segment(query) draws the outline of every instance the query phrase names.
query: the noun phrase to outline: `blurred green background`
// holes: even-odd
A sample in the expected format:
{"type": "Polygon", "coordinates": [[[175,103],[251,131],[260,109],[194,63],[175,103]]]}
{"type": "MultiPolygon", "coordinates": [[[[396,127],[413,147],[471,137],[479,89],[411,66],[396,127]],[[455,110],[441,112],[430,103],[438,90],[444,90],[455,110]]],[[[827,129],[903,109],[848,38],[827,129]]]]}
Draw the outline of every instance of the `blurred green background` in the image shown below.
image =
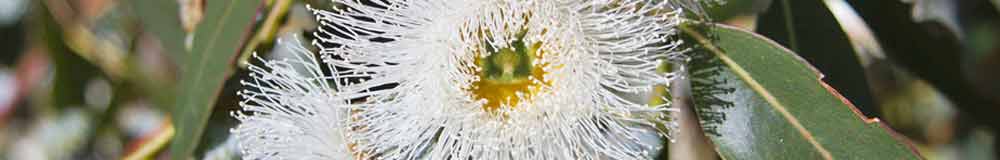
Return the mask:
{"type": "MultiPolygon", "coordinates": [[[[179,155],[193,155],[194,159],[238,159],[238,153],[228,131],[237,122],[228,114],[237,109],[236,91],[240,89],[239,80],[245,77],[249,54],[256,52],[266,59],[284,56],[276,39],[310,41],[317,24],[307,7],[332,9],[333,3],[323,0],[1,0],[0,5],[0,45],[5,51],[0,57],[0,159],[164,159],[179,155]],[[200,107],[180,108],[175,105],[200,107]]],[[[1000,127],[1000,100],[1000,0],[826,0],[806,1],[784,0],[728,0],[706,2],[708,17],[716,22],[743,27],[766,36],[795,51],[825,74],[825,81],[854,103],[867,116],[880,118],[913,142],[927,159],[995,159],[998,152],[996,132],[1000,127]],[[830,6],[847,3],[847,9],[830,6]],[[861,19],[849,19],[852,14],[861,19]]]]}

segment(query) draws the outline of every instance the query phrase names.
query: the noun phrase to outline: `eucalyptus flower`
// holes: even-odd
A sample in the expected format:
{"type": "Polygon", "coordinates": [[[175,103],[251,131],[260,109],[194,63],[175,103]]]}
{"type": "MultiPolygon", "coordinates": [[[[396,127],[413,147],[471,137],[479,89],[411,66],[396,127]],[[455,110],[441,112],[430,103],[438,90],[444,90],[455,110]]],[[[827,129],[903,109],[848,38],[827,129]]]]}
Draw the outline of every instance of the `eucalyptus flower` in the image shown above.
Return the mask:
{"type": "Polygon", "coordinates": [[[243,84],[251,88],[242,92],[244,111],[235,114],[244,123],[235,129],[247,158],[322,159],[647,159],[658,147],[640,142],[641,136],[653,133],[669,139],[676,133],[668,104],[650,105],[628,95],[642,95],[658,85],[668,85],[682,74],[678,72],[658,72],[657,68],[668,62],[684,61],[681,41],[674,38],[684,10],[672,1],[626,0],[337,0],[335,9],[329,11],[310,8],[322,25],[315,34],[321,62],[299,46],[291,48],[301,54],[297,60],[266,61],[264,68],[252,67],[252,81],[243,84]],[[307,74],[300,74],[294,69],[307,70],[307,74]]]}
{"type": "Polygon", "coordinates": [[[243,112],[233,112],[234,117],[241,121],[240,125],[232,130],[236,137],[245,159],[335,159],[339,160],[354,159],[350,151],[346,137],[347,125],[343,118],[349,115],[344,101],[334,97],[334,91],[331,85],[325,82],[331,77],[324,76],[322,63],[308,50],[301,46],[298,41],[285,45],[285,50],[291,51],[294,58],[288,59],[266,61],[254,55],[259,61],[263,62],[262,67],[254,65],[249,66],[251,80],[240,81],[243,85],[251,88],[237,92],[243,100],[238,104],[243,108],[243,112]]]}

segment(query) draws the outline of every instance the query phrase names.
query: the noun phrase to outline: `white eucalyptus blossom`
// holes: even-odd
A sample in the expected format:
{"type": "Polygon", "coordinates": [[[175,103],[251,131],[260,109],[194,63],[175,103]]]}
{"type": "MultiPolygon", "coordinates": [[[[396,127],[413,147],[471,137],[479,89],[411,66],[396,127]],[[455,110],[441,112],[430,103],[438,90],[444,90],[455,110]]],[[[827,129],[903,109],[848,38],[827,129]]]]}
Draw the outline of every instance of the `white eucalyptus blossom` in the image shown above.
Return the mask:
{"type": "MultiPolygon", "coordinates": [[[[638,134],[660,125],[673,126],[666,115],[671,109],[664,105],[651,106],[626,100],[621,94],[649,91],[655,85],[667,85],[678,75],[655,71],[664,61],[680,54],[679,41],[672,39],[682,11],[668,1],[624,0],[410,0],[359,1],[335,1],[341,8],[330,11],[313,10],[323,26],[316,34],[320,42],[335,45],[321,49],[325,62],[339,67],[334,75],[341,79],[337,85],[340,96],[361,100],[352,104],[349,139],[359,154],[389,159],[642,159],[657,148],[639,143],[638,134]],[[364,79],[354,83],[351,78],[364,79]]],[[[661,131],[662,136],[670,136],[672,131],[661,131]]]]}
{"type": "Polygon", "coordinates": [[[290,48],[302,54],[298,59],[265,62],[265,68],[252,67],[252,81],[243,84],[252,88],[242,92],[244,111],[235,114],[244,123],[235,129],[246,158],[253,159],[614,159],[646,159],[659,148],[640,142],[640,136],[653,133],[670,139],[675,132],[669,104],[652,105],[627,99],[625,95],[647,93],[656,85],[668,85],[681,74],[657,72],[657,68],[669,61],[683,61],[681,42],[675,38],[684,3],[651,0],[336,0],[336,8],[329,11],[312,9],[321,24],[313,44],[320,47],[321,63],[310,53],[300,47],[290,48]],[[307,74],[299,74],[294,68],[306,68],[307,74]]]}
{"type": "Polygon", "coordinates": [[[289,45],[284,45],[286,50],[293,52],[294,58],[268,61],[260,60],[264,63],[262,67],[252,65],[249,67],[251,80],[240,82],[251,89],[243,90],[237,93],[243,99],[239,104],[244,111],[233,113],[234,117],[241,121],[240,125],[232,130],[236,137],[242,153],[245,159],[320,159],[341,160],[354,159],[347,143],[346,134],[347,130],[344,117],[348,117],[345,102],[335,98],[332,86],[325,82],[332,77],[324,76],[321,64],[315,56],[296,41],[289,45]]]}

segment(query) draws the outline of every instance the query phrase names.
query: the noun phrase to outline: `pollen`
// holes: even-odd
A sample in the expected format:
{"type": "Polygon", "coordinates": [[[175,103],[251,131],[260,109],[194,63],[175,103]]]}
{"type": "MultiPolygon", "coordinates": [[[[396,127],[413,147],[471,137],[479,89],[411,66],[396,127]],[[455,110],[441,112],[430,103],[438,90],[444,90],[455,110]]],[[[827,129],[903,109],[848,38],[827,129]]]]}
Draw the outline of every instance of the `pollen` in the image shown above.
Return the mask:
{"type": "Polygon", "coordinates": [[[487,103],[482,106],[484,110],[491,112],[495,112],[502,107],[516,107],[519,103],[530,100],[533,96],[540,92],[543,86],[549,85],[551,82],[544,79],[545,72],[544,67],[548,63],[537,63],[545,53],[540,50],[541,42],[529,43],[524,41],[524,32],[521,32],[511,44],[506,47],[498,49],[488,45],[490,43],[482,43],[485,45],[484,50],[476,52],[476,58],[473,63],[481,69],[474,71],[479,79],[471,84],[470,90],[474,99],[481,100],[485,100],[487,103]],[[483,51],[489,54],[482,56],[483,51]]]}

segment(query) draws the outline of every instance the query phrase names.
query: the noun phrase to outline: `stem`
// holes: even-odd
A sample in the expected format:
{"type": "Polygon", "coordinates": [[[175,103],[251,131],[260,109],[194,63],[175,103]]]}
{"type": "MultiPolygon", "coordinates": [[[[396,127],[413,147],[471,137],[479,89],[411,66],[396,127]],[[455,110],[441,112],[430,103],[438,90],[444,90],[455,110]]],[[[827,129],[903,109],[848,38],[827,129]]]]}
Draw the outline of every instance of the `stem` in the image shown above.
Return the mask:
{"type": "Polygon", "coordinates": [[[691,94],[690,78],[684,78],[677,81],[673,82],[670,88],[670,93],[674,95],[672,107],[681,110],[678,112],[679,128],[680,133],[676,137],[677,141],[671,145],[668,149],[670,160],[706,159],[719,159],[718,155],[709,140],[701,126],[700,121],[694,109],[693,95],[691,94]]]}

